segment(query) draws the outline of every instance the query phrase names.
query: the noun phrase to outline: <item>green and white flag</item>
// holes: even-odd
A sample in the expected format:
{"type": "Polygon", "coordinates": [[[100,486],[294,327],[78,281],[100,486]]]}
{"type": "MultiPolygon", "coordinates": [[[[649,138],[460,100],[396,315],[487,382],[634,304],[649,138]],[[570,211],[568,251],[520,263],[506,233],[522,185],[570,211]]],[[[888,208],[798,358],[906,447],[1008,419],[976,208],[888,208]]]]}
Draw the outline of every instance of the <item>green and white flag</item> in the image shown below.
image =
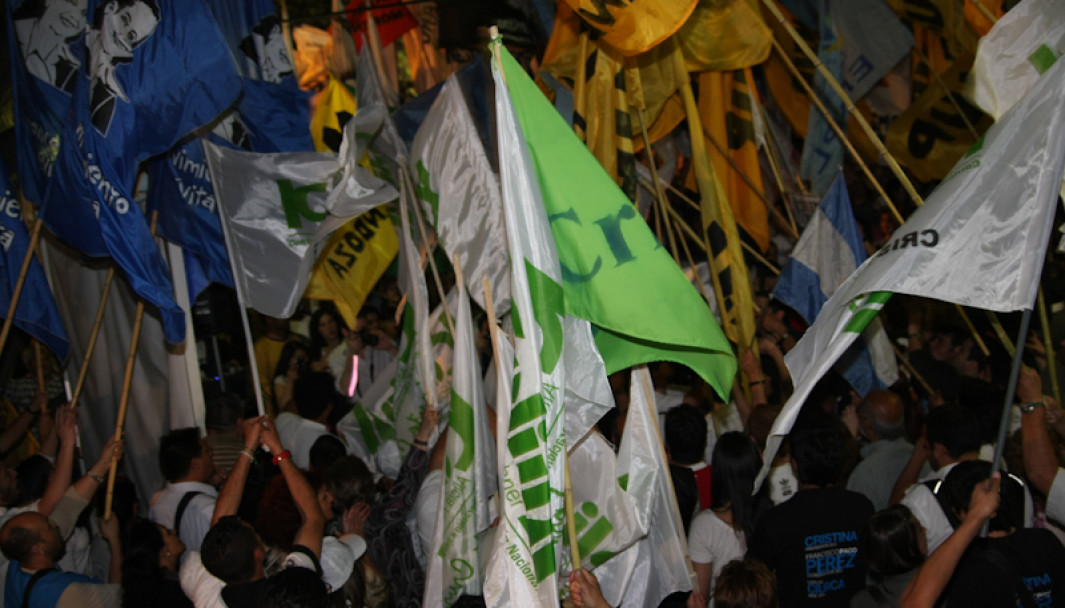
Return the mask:
{"type": "MultiPolygon", "coordinates": [[[[645,530],[646,534],[625,550],[599,564],[595,563],[606,556],[604,552],[591,560],[607,604],[629,608],[655,608],[670,592],[692,590],[693,574],[689,568],[687,543],[664,452],[660,442],[653,400],[653,387],[646,366],[632,370],[630,390],[630,404],[623,436],[617,459],[618,484],[623,488],[634,509],[636,526],[645,530]]],[[[604,527],[600,520],[595,522],[584,534],[579,533],[582,540],[589,535],[596,537],[595,526],[604,527]]]]}
{"type": "Polygon", "coordinates": [[[407,163],[408,154],[406,146],[399,134],[391,115],[375,64],[373,60],[370,45],[366,44],[360,52],[356,76],[357,108],[378,108],[385,112],[381,127],[372,137],[369,146],[370,161],[376,175],[384,179],[394,179],[395,171],[407,163]]]}
{"type": "Polygon", "coordinates": [[[1030,91],[1037,81],[1065,52],[1065,8],[1059,0],[1024,0],[1009,10],[979,42],[975,60],[966,83],[965,96],[997,120],[1030,91]]]}
{"type": "Polygon", "coordinates": [[[835,292],[807,332],[785,358],[796,388],[772,427],[756,488],[760,485],[784,436],[789,432],[805,399],[818,381],[860,333],[892,293],[901,293],[1002,312],[1031,308],[1035,299],[1065,162],[1065,61],[1059,61],[1040,78],[1031,92],[995,123],[956,165],[926,201],[893,235],[887,244],[858,268],[835,292]]]}
{"type": "Polygon", "coordinates": [[[410,170],[417,180],[416,192],[428,219],[433,225],[450,259],[457,255],[466,275],[468,284],[474,286],[469,296],[485,310],[482,281],[487,278],[492,286],[496,315],[504,315],[510,308],[509,267],[499,181],[491,168],[457,78],[454,74],[446,80],[417,133],[411,147],[410,170]]]}
{"type": "MultiPolygon", "coordinates": [[[[723,397],[728,397],[737,368],[732,349],[705,302],[653,234],[637,210],[515,60],[504,52],[503,61],[510,96],[531,162],[531,171],[550,221],[551,234],[558,253],[566,313],[594,324],[596,341],[608,374],[651,361],[669,360],[691,367],[723,397]]],[[[501,172],[510,151],[499,145],[501,172]]]]}
{"type": "MultiPolygon", "coordinates": [[[[563,328],[564,309],[560,267],[535,176],[502,73],[494,60],[493,69],[503,206],[511,263],[511,310],[515,341],[514,394],[510,409],[496,414],[507,421],[506,432],[498,437],[507,447],[499,464],[503,502],[501,526],[504,534],[505,554],[496,558],[506,563],[506,597],[491,578],[485,585],[486,600],[490,606],[558,606],[558,571],[561,560],[561,523],[564,517],[564,467],[566,443],[563,400],[566,367],[561,363],[565,334],[563,328]]],[[[491,44],[504,61],[513,60],[497,40],[491,44]]]]}
{"type": "Polygon", "coordinates": [[[489,425],[469,303],[465,290],[462,285],[457,285],[456,331],[452,372],[450,410],[444,470],[431,553],[427,557],[428,563],[423,605],[427,608],[450,607],[461,594],[481,595],[484,582],[478,536],[491,526],[490,498],[497,490],[495,448],[489,425]]]}

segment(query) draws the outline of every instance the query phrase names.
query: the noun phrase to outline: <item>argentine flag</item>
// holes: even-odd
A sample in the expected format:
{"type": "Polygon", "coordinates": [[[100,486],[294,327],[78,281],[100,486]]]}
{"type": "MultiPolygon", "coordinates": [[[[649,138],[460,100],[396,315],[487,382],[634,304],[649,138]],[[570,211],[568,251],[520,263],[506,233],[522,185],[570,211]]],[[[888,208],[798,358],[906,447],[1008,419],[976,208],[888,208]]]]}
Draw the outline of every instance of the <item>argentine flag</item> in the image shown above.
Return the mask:
{"type": "MultiPolygon", "coordinates": [[[[823,306],[840,285],[866,260],[864,245],[852,211],[850,200],[843,177],[839,174],[827,192],[797,243],[791,257],[783,269],[772,296],[793,309],[809,324],[813,323],[823,306]]],[[[894,355],[885,332],[877,319],[873,319],[862,334],[840,359],[836,366],[837,371],[863,396],[872,390],[889,386],[897,380],[898,373],[894,355]]]]}

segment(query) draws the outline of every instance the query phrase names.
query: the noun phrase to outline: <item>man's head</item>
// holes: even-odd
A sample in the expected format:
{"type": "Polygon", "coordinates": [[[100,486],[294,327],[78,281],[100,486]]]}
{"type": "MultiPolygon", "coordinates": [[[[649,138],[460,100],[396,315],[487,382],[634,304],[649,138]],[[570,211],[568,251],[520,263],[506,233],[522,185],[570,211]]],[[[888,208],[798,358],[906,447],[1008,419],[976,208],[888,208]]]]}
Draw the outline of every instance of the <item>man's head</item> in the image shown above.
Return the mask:
{"type": "Polygon", "coordinates": [[[981,446],[981,429],[979,420],[973,412],[959,405],[945,405],[931,409],[927,420],[926,437],[931,448],[930,464],[937,470],[942,467],[976,455],[981,446]]]}
{"type": "Polygon", "coordinates": [[[892,391],[879,389],[870,392],[858,405],[857,410],[861,433],[871,442],[882,440],[892,440],[905,435],[904,407],[902,401],[898,395],[892,391]]]}
{"type": "Polygon", "coordinates": [[[221,518],[208,532],[201,543],[201,559],[204,566],[209,572],[227,584],[233,584],[253,581],[263,577],[262,561],[265,555],[265,550],[261,541],[251,525],[236,516],[228,516],[221,518]]]}
{"type": "Polygon", "coordinates": [[[0,528],[0,550],[9,560],[19,562],[25,567],[36,569],[53,567],[64,554],[65,546],[57,525],[52,520],[37,512],[26,512],[15,516],[0,528]]]}
{"type": "Polygon", "coordinates": [[[293,400],[301,417],[310,420],[324,422],[343,398],[335,389],[334,377],[326,372],[313,372],[298,379],[293,388],[293,400]]]}
{"type": "MultiPolygon", "coordinates": [[[[990,463],[980,460],[973,460],[960,463],[947,475],[940,490],[949,508],[948,518],[955,529],[968,511],[973,491],[978,483],[986,483],[992,472],[990,463]]],[[[999,506],[989,524],[989,530],[1009,533],[1024,526],[1024,511],[1025,507],[1024,486],[1022,482],[1012,475],[1003,473],[1000,488],[1000,501],[999,506]]]]}
{"type": "Polygon", "coordinates": [[[201,439],[199,429],[195,427],[173,430],[160,441],[159,458],[160,469],[165,479],[170,482],[189,481],[206,482],[214,475],[213,455],[210,446],[201,439]]]}
{"type": "Polygon", "coordinates": [[[968,336],[960,327],[946,327],[934,330],[928,345],[928,352],[935,360],[948,363],[952,365],[962,356],[968,336]]]}
{"type": "Polygon", "coordinates": [[[839,478],[843,462],[845,437],[842,429],[826,414],[800,420],[789,435],[793,466],[798,481],[802,484],[817,486],[828,486],[834,484],[839,478]]]}
{"type": "Polygon", "coordinates": [[[694,407],[687,405],[678,405],[667,412],[665,422],[665,446],[670,458],[671,462],[681,465],[691,465],[704,460],[706,447],[707,424],[704,415],[694,407]]]}

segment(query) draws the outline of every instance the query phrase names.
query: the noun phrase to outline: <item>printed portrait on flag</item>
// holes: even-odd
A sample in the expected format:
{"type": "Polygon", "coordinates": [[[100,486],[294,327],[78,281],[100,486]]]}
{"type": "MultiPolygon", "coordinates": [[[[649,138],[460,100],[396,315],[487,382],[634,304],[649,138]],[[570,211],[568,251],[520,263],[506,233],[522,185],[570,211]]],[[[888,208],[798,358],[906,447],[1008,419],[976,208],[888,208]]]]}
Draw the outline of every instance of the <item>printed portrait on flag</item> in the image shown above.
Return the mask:
{"type": "Polygon", "coordinates": [[[156,29],[160,19],[159,8],[155,0],[112,0],[96,7],[88,37],[88,50],[90,58],[89,71],[92,79],[91,92],[91,120],[94,127],[105,136],[108,132],[118,99],[128,103],[129,99],[117,79],[117,69],[120,64],[132,62],[134,50],[146,41],[156,29]]]}
{"type": "Polygon", "coordinates": [[[280,19],[277,15],[272,14],[265,17],[256,25],[252,28],[252,32],[241,41],[240,48],[247,57],[258,63],[261,71],[260,79],[267,82],[276,83],[293,74],[293,67],[284,41],[280,19]]]}
{"type": "Polygon", "coordinates": [[[87,0],[27,0],[14,11],[13,16],[15,31],[27,72],[57,88],[68,93],[73,92],[76,75],[82,63],[70,47],[84,32],[86,25],[86,10],[87,0]]]}

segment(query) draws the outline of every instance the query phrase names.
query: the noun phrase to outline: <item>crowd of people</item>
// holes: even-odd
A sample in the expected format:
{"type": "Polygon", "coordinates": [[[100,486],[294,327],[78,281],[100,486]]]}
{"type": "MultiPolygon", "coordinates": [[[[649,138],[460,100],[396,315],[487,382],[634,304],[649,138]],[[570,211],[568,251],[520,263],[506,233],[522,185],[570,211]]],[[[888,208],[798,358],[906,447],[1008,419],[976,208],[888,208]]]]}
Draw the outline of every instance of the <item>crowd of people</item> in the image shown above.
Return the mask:
{"type": "MultiPolygon", "coordinates": [[[[773,301],[761,301],[759,352],[744,352],[734,391],[726,403],[688,369],[665,361],[650,365],[663,443],[689,550],[694,586],[662,599],[663,606],[1050,606],[1065,590],[1065,532],[1058,526],[1065,521],[1065,414],[1052,396],[1048,350],[1056,346],[1029,339],[1029,363],[1019,375],[1006,454],[997,467],[989,463],[1009,370],[992,339],[986,356],[972,335],[913,312],[928,304],[912,300],[883,315],[906,363],[898,384],[860,396],[830,373],[804,405],[764,484],[756,486],[768,433],[792,387],[783,358],[804,330],[793,314],[773,301]]],[[[255,351],[267,413],[258,416],[253,400],[227,393],[208,399],[205,428],[174,429],[160,439],[157,459],[165,486],[141,491],[120,475],[109,498],[102,489],[112,462],[122,459],[122,442],[111,440],[91,467],[77,459],[77,413],[41,389],[27,401],[25,388],[15,383],[21,414],[10,420],[0,439],[5,458],[0,476],[0,576],[5,606],[419,606],[423,602],[444,461],[439,414],[427,407],[409,451],[398,455],[399,471],[383,470],[363,440],[351,409],[378,379],[389,374],[401,340],[391,316],[367,304],[350,329],[336,310],[324,305],[311,315],[306,337],[286,319],[265,319],[255,351]],[[36,454],[19,460],[17,446],[31,430],[42,438],[36,454]]],[[[610,378],[617,406],[593,429],[616,447],[623,436],[628,404],[628,375],[623,371],[610,378]]],[[[560,592],[566,606],[606,606],[595,571],[577,569],[560,592]]],[[[485,372],[491,356],[489,341],[480,339],[480,364],[485,372]]],[[[458,605],[483,605],[483,596],[462,596],[458,605]]]]}

